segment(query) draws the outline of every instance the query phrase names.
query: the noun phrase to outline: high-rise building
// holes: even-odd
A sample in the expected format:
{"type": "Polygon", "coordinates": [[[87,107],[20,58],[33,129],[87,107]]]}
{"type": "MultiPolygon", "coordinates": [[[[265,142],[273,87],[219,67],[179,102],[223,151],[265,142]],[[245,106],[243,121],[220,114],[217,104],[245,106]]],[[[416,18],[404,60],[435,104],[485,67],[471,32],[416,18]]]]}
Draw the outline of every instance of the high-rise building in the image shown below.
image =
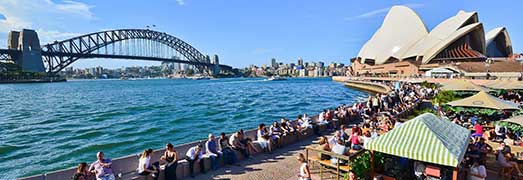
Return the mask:
{"type": "Polygon", "coordinates": [[[272,58],[271,61],[271,67],[273,68],[277,68],[278,66],[278,65],[275,58],[272,58]]]}
{"type": "Polygon", "coordinates": [[[298,59],[298,65],[301,66],[303,65],[303,60],[300,56],[298,59]]]}

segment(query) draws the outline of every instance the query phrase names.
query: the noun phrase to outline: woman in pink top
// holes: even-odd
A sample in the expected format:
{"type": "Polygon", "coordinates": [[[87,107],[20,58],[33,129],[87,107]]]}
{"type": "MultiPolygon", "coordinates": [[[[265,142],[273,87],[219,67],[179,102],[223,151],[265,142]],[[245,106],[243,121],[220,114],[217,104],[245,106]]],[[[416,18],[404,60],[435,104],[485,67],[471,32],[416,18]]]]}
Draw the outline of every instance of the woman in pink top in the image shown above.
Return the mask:
{"type": "Polygon", "coordinates": [[[351,148],[355,150],[359,150],[362,149],[361,145],[360,138],[357,132],[355,132],[351,135],[350,139],[351,143],[351,148]]]}
{"type": "Polygon", "coordinates": [[[480,123],[476,123],[474,126],[475,132],[473,135],[474,136],[482,136],[483,134],[483,127],[480,123]]]}

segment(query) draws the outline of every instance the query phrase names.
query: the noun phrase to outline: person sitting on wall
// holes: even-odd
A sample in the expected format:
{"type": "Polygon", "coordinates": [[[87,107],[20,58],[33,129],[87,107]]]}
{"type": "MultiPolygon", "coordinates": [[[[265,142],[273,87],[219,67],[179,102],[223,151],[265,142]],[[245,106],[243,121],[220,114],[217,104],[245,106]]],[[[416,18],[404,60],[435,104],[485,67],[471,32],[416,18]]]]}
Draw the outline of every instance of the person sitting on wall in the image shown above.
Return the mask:
{"type": "Polygon", "coordinates": [[[151,155],[153,151],[152,149],[146,149],[141,155],[139,159],[139,162],[137,170],[139,175],[146,176],[147,176],[152,173],[152,177],[155,179],[153,180],[158,180],[159,170],[159,162],[156,162],[152,164],[150,163],[151,157],[151,155]]]}
{"type": "Polygon", "coordinates": [[[220,150],[223,155],[224,155],[224,159],[226,160],[226,163],[233,165],[238,165],[237,162],[237,158],[235,153],[232,149],[232,147],[230,143],[229,145],[229,140],[223,131],[221,134],[220,132],[219,144],[220,150]]]}
{"type": "Polygon", "coordinates": [[[178,156],[177,152],[174,148],[173,144],[169,143],[166,146],[166,150],[161,158],[161,160],[165,161],[166,162],[165,167],[164,174],[165,172],[165,179],[168,180],[176,180],[177,178],[176,170],[178,165],[178,156]]]}
{"type": "Polygon", "coordinates": [[[101,151],[97,153],[97,160],[90,165],[89,170],[90,172],[95,174],[97,180],[115,180],[115,177],[111,168],[112,163],[111,159],[104,159],[104,153],[101,151]]]}
{"type": "Polygon", "coordinates": [[[280,127],[280,126],[277,121],[274,121],[270,127],[269,130],[272,137],[272,142],[273,142],[277,145],[275,146],[279,146],[281,145],[281,141],[280,141],[282,136],[284,135],[280,127]]]}
{"type": "Polygon", "coordinates": [[[233,149],[240,152],[244,155],[245,158],[249,158],[249,155],[246,146],[240,142],[240,132],[235,132],[229,139],[229,143],[232,147],[232,149],[233,149]]]}
{"type": "Polygon", "coordinates": [[[220,164],[220,160],[223,156],[221,152],[219,152],[217,146],[214,135],[213,134],[209,134],[207,142],[205,143],[206,153],[207,154],[208,154],[211,160],[211,168],[214,170],[218,169],[218,168],[220,164]]]}
{"type": "Polygon", "coordinates": [[[194,177],[194,163],[199,163],[200,167],[202,173],[205,173],[203,158],[202,147],[201,143],[196,144],[198,145],[192,147],[187,151],[186,155],[186,159],[189,163],[190,175],[192,177],[194,177]]]}
{"type": "Polygon", "coordinates": [[[298,131],[301,132],[302,132],[309,128],[312,128],[312,126],[309,120],[311,119],[304,119],[302,115],[298,115],[297,120],[298,125],[297,123],[298,131]]]}
{"type": "Polygon", "coordinates": [[[257,135],[257,141],[260,145],[261,148],[268,151],[269,153],[272,152],[272,148],[271,139],[270,135],[265,125],[263,123],[258,126],[257,135]]]}
{"type": "Polygon", "coordinates": [[[292,124],[287,120],[288,119],[282,118],[280,124],[280,126],[284,134],[287,134],[294,133],[295,130],[293,126],[292,128],[292,124]]]}
{"type": "Polygon", "coordinates": [[[250,137],[246,136],[242,128],[239,132],[240,132],[239,136],[240,142],[241,143],[245,146],[249,155],[251,155],[255,154],[259,152],[261,152],[261,150],[260,150],[254,146],[253,141],[250,137]]]}
{"type": "Polygon", "coordinates": [[[75,173],[72,177],[71,179],[74,180],[86,180],[90,178],[88,178],[87,163],[83,162],[79,164],[75,173]]]}

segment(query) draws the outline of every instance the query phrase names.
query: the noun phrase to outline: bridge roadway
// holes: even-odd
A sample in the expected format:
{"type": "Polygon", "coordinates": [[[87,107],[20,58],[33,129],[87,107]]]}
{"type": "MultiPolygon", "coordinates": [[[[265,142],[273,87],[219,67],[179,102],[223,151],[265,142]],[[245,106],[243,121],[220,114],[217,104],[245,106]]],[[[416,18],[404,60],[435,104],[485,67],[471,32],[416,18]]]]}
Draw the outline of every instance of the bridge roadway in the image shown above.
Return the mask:
{"type": "MultiPolygon", "coordinates": [[[[68,57],[91,58],[106,58],[117,59],[140,60],[144,60],[157,61],[177,63],[182,63],[192,65],[204,66],[209,67],[214,67],[216,64],[208,63],[203,63],[199,62],[189,61],[178,59],[173,59],[157,57],[148,57],[140,56],[122,55],[100,54],[90,54],[74,53],[56,52],[52,52],[42,51],[42,56],[57,56],[68,57]]],[[[0,49],[0,60],[5,60],[10,59],[5,55],[14,55],[22,53],[20,50],[4,49],[0,49]]],[[[232,67],[227,65],[219,64],[220,69],[229,71],[233,69],[232,67]]]]}

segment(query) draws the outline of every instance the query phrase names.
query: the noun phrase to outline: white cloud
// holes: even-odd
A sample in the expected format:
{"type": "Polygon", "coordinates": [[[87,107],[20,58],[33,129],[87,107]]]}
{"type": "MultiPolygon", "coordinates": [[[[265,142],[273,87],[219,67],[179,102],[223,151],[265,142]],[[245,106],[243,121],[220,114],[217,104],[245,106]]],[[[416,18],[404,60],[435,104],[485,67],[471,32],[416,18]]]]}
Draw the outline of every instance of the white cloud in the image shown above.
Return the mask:
{"type": "MultiPolygon", "coordinates": [[[[353,20],[367,18],[386,13],[390,10],[391,7],[386,7],[388,8],[383,8],[374,10],[361,14],[355,16],[347,17],[344,19],[347,21],[351,21],[353,20]]],[[[406,6],[411,8],[414,9],[419,8],[424,6],[424,4],[416,3],[411,3],[407,4],[403,4],[402,6],[406,6]]]]}
{"type": "Polygon", "coordinates": [[[57,2],[50,0],[0,0],[0,14],[2,14],[4,18],[0,18],[0,46],[4,45],[5,40],[8,32],[13,30],[30,29],[36,29],[39,34],[42,44],[46,43],[52,40],[59,40],[77,33],[69,33],[72,24],[85,21],[90,21],[95,18],[91,10],[95,6],[88,5],[84,3],[75,1],[67,0],[57,2]]]}
{"type": "Polygon", "coordinates": [[[176,2],[180,5],[184,5],[185,4],[185,0],[176,0],[176,2]]]}
{"type": "Polygon", "coordinates": [[[37,29],[36,31],[38,34],[41,44],[42,45],[49,42],[49,43],[56,40],[63,40],[74,37],[82,35],[82,33],[75,33],[65,32],[61,32],[54,30],[37,29]]]}
{"type": "Polygon", "coordinates": [[[92,19],[94,16],[95,15],[89,10],[95,6],[90,6],[86,4],[80,2],[70,1],[65,1],[61,4],[55,4],[55,6],[57,9],[62,11],[66,13],[74,14],[82,16],[89,19],[92,19]]]}

